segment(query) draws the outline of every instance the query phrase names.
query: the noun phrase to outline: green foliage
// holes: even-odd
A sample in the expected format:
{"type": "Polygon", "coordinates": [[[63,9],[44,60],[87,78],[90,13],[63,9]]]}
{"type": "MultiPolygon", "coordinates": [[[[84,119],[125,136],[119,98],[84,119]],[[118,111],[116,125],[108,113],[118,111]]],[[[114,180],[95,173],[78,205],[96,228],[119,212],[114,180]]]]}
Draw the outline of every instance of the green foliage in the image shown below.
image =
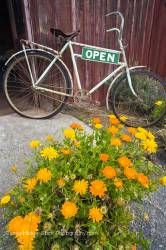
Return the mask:
{"type": "MultiPolygon", "coordinates": [[[[147,243],[142,235],[135,232],[131,232],[129,227],[133,218],[128,205],[130,201],[140,201],[143,197],[156,189],[157,185],[156,180],[150,180],[151,176],[156,170],[156,166],[148,161],[144,156],[144,151],[138,139],[128,133],[128,136],[133,140],[126,142],[120,139],[124,131],[122,126],[117,125],[118,131],[114,136],[106,129],[94,125],[94,129],[90,134],[86,134],[78,125],[76,129],[69,129],[65,134],[66,137],[62,143],[50,139],[36,144],[32,142],[31,145],[34,154],[32,159],[28,161],[29,168],[26,177],[23,177],[19,184],[10,192],[12,202],[10,202],[6,205],[7,217],[11,219],[17,216],[24,216],[33,211],[41,217],[41,221],[34,242],[35,249],[39,250],[48,249],[99,249],[113,250],[116,249],[135,249],[134,246],[143,246],[143,249],[148,249],[147,243]],[[131,168],[147,177],[146,183],[139,181],[136,174],[133,178],[127,177],[124,173],[125,167],[120,166],[119,158],[124,156],[132,162],[131,168]],[[68,200],[76,205],[78,209],[71,217],[65,218],[62,207],[68,200]],[[104,195],[101,187],[96,191],[92,191],[92,182],[96,180],[102,181],[107,189],[104,195]],[[116,171],[116,176],[111,178],[104,174],[103,169],[108,165],[116,171]],[[83,193],[79,193],[80,187],[73,188],[76,181],[82,180],[88,183],[88,188],[85,184],[82,189],[83,193]],[[98,208],[100,216],[94,217],[94,221],[90,215],[91,208],[98,208]],[[45,168],[51,172],[51,179],[47,175],[39,176],[39,171],[45,168]],[[25,183],[33,178],[36,178],[36,184],[28,189],[25,183]],[[121,146],[111,145],[110,141],[116,137],[121,141],[121,146]],[[117,187],[114,180],[118,178],[123,183],[122,187],[117,187]],[[101,154],[109,155],[107,160],[101,160],[101,154]],[[48,150],[45,156],[42,155],[43,148],[48,150]],[[49,151],[50,147],[54,151],[49,151]],[[95,195],[95,192],[100,194],[95,195]],[[58,154],[56,157],[55,152],[58,154]]],[[[67,215],[70,211],[66,211],[67,215]]]]}

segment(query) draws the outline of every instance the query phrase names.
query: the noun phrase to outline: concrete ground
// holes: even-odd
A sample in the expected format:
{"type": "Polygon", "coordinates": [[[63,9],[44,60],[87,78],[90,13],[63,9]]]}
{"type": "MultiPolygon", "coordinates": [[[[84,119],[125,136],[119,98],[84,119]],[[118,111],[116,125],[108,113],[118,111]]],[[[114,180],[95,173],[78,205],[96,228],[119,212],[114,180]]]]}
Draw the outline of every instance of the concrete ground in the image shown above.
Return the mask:
{"type": "MultiPolygon", "coordinates": [[[[6,103],[5,99],[0,94],[0,196],[8,191],[13,185],[17,183],[18,179],[11,173],[10,168],[13,164],[16,164],[21,174],[25,171],[25,166],[24,161],[29,153],[29,149],[28,144],[31,139],[41,139],[50,134],[54,135],[57,140],[62,140],[63,134],[63,128],[68,127],[70,123],[78,121],[77,119],[72,116],[64,114],[59,114],[50,119],[46,120],[34,120],[23,118],[15,113],[10,109],[6,103]]],[[[150,198],[146,199],[143,203],[141,210],[136,209],[137,204],[133,204],[136,216],[136,221],[132,225],[133,230],[138,230],[142,229],[145,235],[152,241],[151,250],[166,250],[166,232],[165,228],[166,222],[166,190],[162,187],[150,198]],[[139,221],[140,215],[144,215],[145,212],[148,213],[148,219],[139,221]]],[[[0,250],[10,250],[14,249],[10,243],[9,245],[8,238],[6,241],[6,235],[4,231],[5,223],[2,219],[2,211],[0,211],[0,238],[3,238],[3,242],[0,241],[0,250]]]]}

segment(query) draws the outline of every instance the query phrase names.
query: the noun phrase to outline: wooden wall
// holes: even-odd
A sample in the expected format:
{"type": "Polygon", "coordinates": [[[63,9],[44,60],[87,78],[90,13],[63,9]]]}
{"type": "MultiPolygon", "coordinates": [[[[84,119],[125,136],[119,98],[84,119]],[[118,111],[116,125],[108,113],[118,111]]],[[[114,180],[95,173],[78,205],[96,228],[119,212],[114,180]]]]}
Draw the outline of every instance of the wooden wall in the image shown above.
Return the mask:
{"type": "MultiPolygon", "coordinates": [[[[118,10],[123,13],[125,20],[125,24],[123,38],[126,45],[127,58],[128,58],[130,65],[136,64],[147,65],[150,69],[166,78],[166,0],[28,0],[34,41],[44,44],[52,46],[56,49],[57,45],[55,39],[49,32],[51,26],[62,29],[65,32],[70,32],[74,30],[80,29],[81,31],[80,35],[75,40],[79,42],[110,48],[117,48],[116,35],[112,33],[105,33],[106,28],[117,26],[119,25],[119,21],[115,18],[111,17],[105,18],[106,13],[118,10]]],[[[104,64],[81,61],[78,58],[81,77],[81,81],[84,87],[89,89],[105,75],[112,70],[112,66],[104,64]]],[[[102,102],[106,87],[100,89],[94,96],[95,102],[102,102]]],[[[71,69],[71,63],[69,60],[69,55],[65,55],[65,60],[71,69]]]]}

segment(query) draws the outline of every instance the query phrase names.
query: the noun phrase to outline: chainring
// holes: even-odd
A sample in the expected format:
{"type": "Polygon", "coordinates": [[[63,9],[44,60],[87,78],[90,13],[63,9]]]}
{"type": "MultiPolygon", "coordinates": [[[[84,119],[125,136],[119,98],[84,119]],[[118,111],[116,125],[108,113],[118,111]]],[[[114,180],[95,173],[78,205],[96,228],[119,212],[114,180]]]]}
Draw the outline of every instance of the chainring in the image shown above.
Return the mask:
{"type": "Polygon", "coordinates": [[[74,95],[74,102],[77,106],[82,107],[89,107],[91,103],[91,97],[92,96],[88,95],[88,91],[83,89],[82,90],[78,90],[74,95]]]}

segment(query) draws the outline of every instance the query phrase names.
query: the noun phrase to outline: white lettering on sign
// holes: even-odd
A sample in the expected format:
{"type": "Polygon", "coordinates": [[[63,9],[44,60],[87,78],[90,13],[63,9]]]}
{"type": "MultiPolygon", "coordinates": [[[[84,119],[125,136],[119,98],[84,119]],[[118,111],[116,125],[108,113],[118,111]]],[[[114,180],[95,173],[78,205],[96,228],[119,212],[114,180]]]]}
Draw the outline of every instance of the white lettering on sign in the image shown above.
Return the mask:
{"type": "Polygon", "coordinates": [[[107,61],[109,61],[114,62],[115,58],[115,54],[112,54],[108,53],[107,57],[107,61]]]}
{"type": "Polygon", "coordinates": [[[99,56],[100,52],[99,54],[99,51],[94,51],[93,54],[93,59],[94,59],[99,56]]]}
{"type": "Polygon", "coordinates": [[[101,61],[105,61],[106,60],[105,56],[106,58],[106,52],[100,52],[100,59],[101,61]]]}
{"type": "Polygon", "coordinates": [[[86,53],[86,57],[88,58],[92,58],[93,51],[91,50],[87,50],[86,53]]]}

